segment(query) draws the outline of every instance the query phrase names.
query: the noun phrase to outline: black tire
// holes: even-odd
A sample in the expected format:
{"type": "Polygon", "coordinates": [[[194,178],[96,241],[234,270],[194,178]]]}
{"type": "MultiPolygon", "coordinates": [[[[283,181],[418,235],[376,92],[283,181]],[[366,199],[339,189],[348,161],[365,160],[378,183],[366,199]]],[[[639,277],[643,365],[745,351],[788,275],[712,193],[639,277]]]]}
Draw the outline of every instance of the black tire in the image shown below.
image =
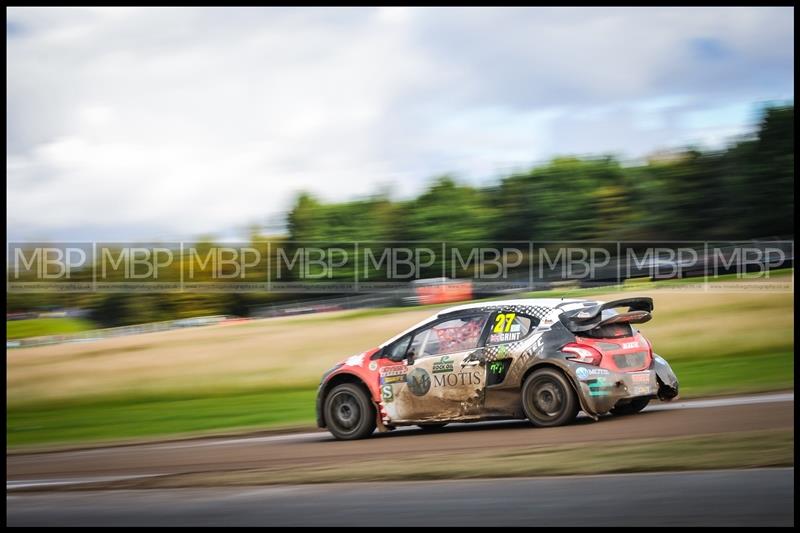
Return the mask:
{"type": "Polygon", "coordinates": [[[533,425],[540,427],[552,427],[568,424],[574,420],[579,410],[579,404],[575,392],[565,376],[560,371],[549,368],[545,368],[533,372],[525,381],[522,388],[522,404],[526,415],[533,425]]]}
{"type": "Polygon", "coordinates": [[[434,432],[443,428],[448,424],[445,422],[441,423],[430,423],[418,424],[418,426],[422,431],[429,432],[434,432]]]}
{"type": "Polygon", "coordinates": [[[635,414],[644,409],[650,403],[650,398],[635,398],[628,403],[613,407],[610,412],[617,416],[621,416],[635,414]]]}
{"type": "Polygon", "coordinates": [[[325,420],[328,429],[337,440],[352,440],[364,438],[372,434],[376,427],[376,414],[373,406],[364,390],[356,384],[346,383],[334,387],[325,398],[324,406],[325,420]]]}

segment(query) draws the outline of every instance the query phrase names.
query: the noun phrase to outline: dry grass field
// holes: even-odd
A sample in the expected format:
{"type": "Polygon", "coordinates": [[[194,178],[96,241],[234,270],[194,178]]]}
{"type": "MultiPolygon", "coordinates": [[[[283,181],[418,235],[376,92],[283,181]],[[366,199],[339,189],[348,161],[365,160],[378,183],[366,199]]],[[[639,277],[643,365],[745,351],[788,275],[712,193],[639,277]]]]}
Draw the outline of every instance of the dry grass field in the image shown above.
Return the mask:
{"type": "MultiPolygon", "coordinates": [[[[62,422],[69,434],[54,438],[91,438],[94,423],[106,426],[97,436],[160,434],[205,429],[312,422],[313,418],[313,392],[321,374],[339,359],[372,347],[431,314],[435,308],[395,310],[353,311],[266,319],[101,340],[7,351],[8,436],[11,442],[35,442],[47,435],[53,422],[62,422]],[[113,419],[116,426],[125,426],[121,412],[132,427],[111,430],[103,409],[120,416],[113,419]],[[170,423],[147,425],[156,411],[170,423]],[[253,403],[260,407],[250,416],[232,416],[252,408],[253,403]]],[[[671,361],[682,383],[683,396],[793,388],[793,293],[786,292],[743,291],[734,293],[685,291],[663,288],[632,289],[623,296],[651,295],[655,302],[654,319],[640,328],[653,343],[657,352],[671,361]]],[[[606,300],[621,297],[620,292],[600,293],[592,290],[591,297],[606,300]]]]}

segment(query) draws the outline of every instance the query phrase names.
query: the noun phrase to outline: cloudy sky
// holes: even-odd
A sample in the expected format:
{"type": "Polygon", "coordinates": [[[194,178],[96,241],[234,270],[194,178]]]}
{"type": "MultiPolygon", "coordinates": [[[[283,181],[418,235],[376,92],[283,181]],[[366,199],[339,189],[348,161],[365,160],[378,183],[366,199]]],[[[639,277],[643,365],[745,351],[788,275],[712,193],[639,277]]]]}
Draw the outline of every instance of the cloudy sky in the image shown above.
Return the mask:
{"type": "Polygon", "coordinates": [[[614,153],[630,159],[667,147],[695,144],[715,146],[751,127],[760,104],[793,98],[793,8],[540,9],[11,9],[7,10],[7,240],[187,239],[202,233],[236,237],[252,223],[275,227],[299,190],[308,190],[327,200],[344,200],[386,190],[402,198],[421,190],[433,175],[449,172],[473,184],[488,183],[510,169],[525,167],[558,154],[614,153]]]}

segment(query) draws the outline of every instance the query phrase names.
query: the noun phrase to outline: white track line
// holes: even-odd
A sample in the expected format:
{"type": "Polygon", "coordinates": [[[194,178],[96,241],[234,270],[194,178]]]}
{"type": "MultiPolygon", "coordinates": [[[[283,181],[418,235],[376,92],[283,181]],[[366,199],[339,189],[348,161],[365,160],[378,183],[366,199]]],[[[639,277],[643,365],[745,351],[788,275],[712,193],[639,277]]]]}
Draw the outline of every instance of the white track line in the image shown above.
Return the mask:
{"type": "Polygon", "coordinates": [[[789,402],[794,400],[794,393],[786,393],[770,394],[724,398],[687,401],[681,401],[669,403],[651,404],[644,411],[672,410],[696,408],[723,407],[765,403],[789,402]]]}
{"type": "Polygon", "coordinates": [[[7,491],[29,488],[38,487],[76,485],[99,482],[110,481],[117,481],[153,477],[158,476],[153,474],[148,474],[144,475],[114,476],[103,477],[83,478],[53,479],[19,480],[11,480],[7,481],[7,491]]]}
{"type": "MultiPolygon", "coordinates": [[[[648,406],[644,411],[657,411],[736,406],[765,403],[771,403],[794,402],[794,392],[767,394],[711,399],[684,401],[656,404],[648,406]]],[[[270,436],[207,440],[192,442],[181,442],[141,445],[150,449],[176,449],[194,447],[231,445],[247,443],[293,442],[312,441],[333,438],[323,432],[313,432],[270,436]]],[[[152,475],[137,475],[120,477],[26,480],[7,481],[7,491],[18,489],[35,487],[73,485],[105,481],[115,481],[154,476],[152,475]]],[[[70,455],[100,453],[106,450],[115,450],[115,448],[102,448],[59,453],[70,455]]],[[[408,428],[398,428],[397,431],[414,430],[413,426],[408,428]]]]}
{"type": "MultiPolygon", "coordinates": [[[[305,442],[333,439],[327,432],[312,432],[262,436],[248,436],[224,439],[190,440],[165,443],[144,444],[140,446],[150,449],[178,449],[200,447],[235,445],[246,443],[305,442]]],[[[723,398],[672,402],[651,404],[644,411],[679,410],[697,408],[724,407],[764,403],[790,402],[794,400],[794,392],[765,394],[723,398]]],[[[102,452],[102,448],[67,452],[63,454],[90,454],[102,452]]],[[[416,430],[412,427],[401,427],[394,431],[416,430]]],[[[479,422],[470,424],[472,427],[476,424],[493,424],[497,422],[479,422]]],[[[115,448],[107,448],[111,451],[115,448]]]]}

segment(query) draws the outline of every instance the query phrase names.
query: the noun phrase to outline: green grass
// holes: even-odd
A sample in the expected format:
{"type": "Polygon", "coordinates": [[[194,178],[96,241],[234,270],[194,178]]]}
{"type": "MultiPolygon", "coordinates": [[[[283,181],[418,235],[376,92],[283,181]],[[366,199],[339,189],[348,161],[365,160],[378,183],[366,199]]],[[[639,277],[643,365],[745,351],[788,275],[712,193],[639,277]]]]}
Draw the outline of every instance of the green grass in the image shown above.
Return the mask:
{"type": "Polygon", "coordinates": [[[679,359],[670,363],[676,374],[679,378],[682,398],[724,394],[736,394],[793,388],[793,368],[794,356],[792,352],[756,354],[746,354],[695,359],[679,359]]]}
{"type": "Polygon", "coordinates": [[[92,322],[86,319],[63,317],[65,318],[41,318],[7,321],[7,339],[18,339],[30,337],[53,335],[78,333],[84,331],[95,329],[96,325],[92,322]]]}
{"type": "Polygon", "coordinates": [[[46,402],[15,408],[7,412],[7,443],[9,447],[17,446],[74,442],[121,440],[189,433],[198,433],[237,428],[262,428],[297,425],[312,426],[315,420],[315,402],[316,388],[294,390],[274,390],[239,392],[224,394],[199,394],[191,396],[173,395],[158,398],[154,397],[117,396],[67,402],[46,402]]]}

